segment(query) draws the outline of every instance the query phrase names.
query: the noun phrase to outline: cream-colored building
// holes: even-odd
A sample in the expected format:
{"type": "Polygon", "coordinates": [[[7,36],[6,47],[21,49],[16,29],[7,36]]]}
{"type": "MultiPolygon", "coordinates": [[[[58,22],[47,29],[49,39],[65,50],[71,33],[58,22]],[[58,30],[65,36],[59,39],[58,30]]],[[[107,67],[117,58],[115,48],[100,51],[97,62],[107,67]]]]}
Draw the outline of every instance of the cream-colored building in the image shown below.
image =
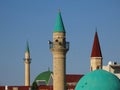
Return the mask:
{"type": "Polygon", "coordinates": [[[116,62],[109,61],[108,64],[108,65],[102,67],[103,69],[110,72],[114,74],[120,79],[120,64],[116,64],[118,63],[116,62]]]}

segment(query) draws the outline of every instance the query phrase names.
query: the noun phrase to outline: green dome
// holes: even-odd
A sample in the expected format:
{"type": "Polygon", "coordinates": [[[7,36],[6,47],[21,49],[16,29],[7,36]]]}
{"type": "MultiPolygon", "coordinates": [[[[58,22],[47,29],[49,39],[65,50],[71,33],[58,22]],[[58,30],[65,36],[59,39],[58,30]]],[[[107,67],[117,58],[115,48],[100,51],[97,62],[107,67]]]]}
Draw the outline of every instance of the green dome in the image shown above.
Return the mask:
{"type": "Polygon", "coordinates": [[[120,90],[120,80],[117,78],[118,77],[113,74],[104,70],[96,70],[94,71],[89,73],[81,78],[76,87],[75,90],[120,90]]]}
{"type": "Polygon", "coordinates": [[[49,80],[52,73],[52,72],[48,70],[48,71],[43,72],[38,75],[35,79],[35,81],[39,80],[43,81],[43,79],[46,83],[47,84],[49,80]]]}

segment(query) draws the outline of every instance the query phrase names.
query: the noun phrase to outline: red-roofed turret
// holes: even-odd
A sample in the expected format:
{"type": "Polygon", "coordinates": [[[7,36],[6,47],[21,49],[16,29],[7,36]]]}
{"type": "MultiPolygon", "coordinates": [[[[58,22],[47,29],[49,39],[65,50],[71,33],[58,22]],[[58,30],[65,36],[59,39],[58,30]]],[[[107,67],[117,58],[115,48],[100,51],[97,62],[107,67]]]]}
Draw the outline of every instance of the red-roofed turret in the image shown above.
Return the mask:
{"type": "Polygon", "coordinates": [[[102,69],[102,55],[100,45],[98,36],[97,31],[95,33],[93,45],[91,55],[90,65],[91,63],[90,68],[91,71],[98,69],[102,69]]]}
{"type": "Polygon", "coordinates": [[[99,40],[97,32],[95,32],[94,41],[92,50],[91,57],[102,57],[102,55],[100,45],[99,40]]]}

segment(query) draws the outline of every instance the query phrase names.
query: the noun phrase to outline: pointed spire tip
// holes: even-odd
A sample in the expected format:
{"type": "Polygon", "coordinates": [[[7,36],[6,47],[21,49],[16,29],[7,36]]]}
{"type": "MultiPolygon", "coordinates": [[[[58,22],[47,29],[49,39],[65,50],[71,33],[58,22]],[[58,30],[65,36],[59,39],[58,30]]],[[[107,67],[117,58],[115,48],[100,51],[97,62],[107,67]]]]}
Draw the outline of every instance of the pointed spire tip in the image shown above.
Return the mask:
{"type": "Polygon", "coordinates": [[[96,33],[97,31],[97,25],[95,31],[96,33]]]}
{"type": "Polygon", "coordinates": [[[91,56],[92,57],[102,57],[102,54],[100,45],[98,35],[96,31],[95,33],[94,40],[92,49],[91,56]]]}
{"type": "Polygon", "coordinates": [[[58,12],[60,13],[61,12],[59,7],[58,12]]]}
{"type": "Polygon", "coordinates": [[[26,45],[26,52],[30,52],[29,47],[29,43],[27,39],[26,43],[27,47],[26,45]]]}
{"type": "Polygon", "coordinates": [[[65,30],[62,18],[60,11],[61,10],[59,10],[56,21],[56,26],[55,24],[54,32],[64,32],[65,34],[65,30]]]}

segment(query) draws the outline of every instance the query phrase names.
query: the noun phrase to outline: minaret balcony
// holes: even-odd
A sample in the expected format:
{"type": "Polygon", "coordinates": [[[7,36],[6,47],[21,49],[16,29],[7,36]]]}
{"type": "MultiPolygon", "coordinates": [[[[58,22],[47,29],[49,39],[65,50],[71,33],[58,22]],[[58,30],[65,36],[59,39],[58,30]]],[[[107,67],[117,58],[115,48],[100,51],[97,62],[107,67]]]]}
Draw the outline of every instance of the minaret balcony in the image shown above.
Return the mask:
{"type": "Polygon", "coordinates": [[[25,57],[24,62],[27,63],[31,63],[32,58],[31,60],[31,58],[27,59],[25,57]]]}
{"type": "Polygon", "coordinates": [[[53,42],[49,42],[49,47],[50,49],[55,48],[63,48],[69,50],[69,42],[62,43],[58,42],[59,43],[53,42]]]}

